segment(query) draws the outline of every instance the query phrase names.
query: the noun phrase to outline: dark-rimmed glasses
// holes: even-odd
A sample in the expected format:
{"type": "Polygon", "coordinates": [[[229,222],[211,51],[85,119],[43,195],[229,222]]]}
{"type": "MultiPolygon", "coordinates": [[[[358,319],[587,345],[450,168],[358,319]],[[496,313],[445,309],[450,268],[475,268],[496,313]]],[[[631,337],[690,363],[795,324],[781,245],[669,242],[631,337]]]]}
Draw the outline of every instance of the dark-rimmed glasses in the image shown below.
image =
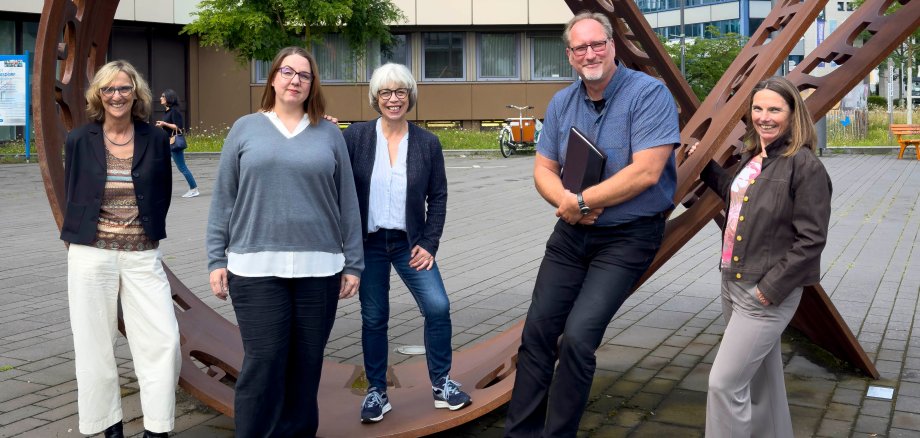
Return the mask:
{"type": "Polygon", "coordinates": [[[574,47],[570,47],[569,50],[575,55],[580,57],[586,55],[589,46],[595,54],[601,54],[605,52],[608,40],[599,41],[593,42],[587,44],[574,47]]]}
{"type": "Polygon", "coordinates": [[[311,82],[313,78],[313,74],[310,72],[299,72],[288,66],[282,66],[278,71],[282,78],[288,80],[292,79],[296,74],[302,82],[311,82]]]}
{"type": "Polygon", "coordinates": [[[117,92],[121,96],[130,96],[134,91],[135,86],[122,86],[114,87],[108,86],[110,87],[100,87],[100,93],[104,96],[109,97],[113,96],[117,92]]]}
{"type": "Polygon", "coordinates": [[[402,100],[406,99],[409,93],[409,90],[405,88],[400,88],[393,90],[387,89],[383,89],[379,90],[377,94],[380,99],[388,100],[395,94],[398,100],[402,100]]]}

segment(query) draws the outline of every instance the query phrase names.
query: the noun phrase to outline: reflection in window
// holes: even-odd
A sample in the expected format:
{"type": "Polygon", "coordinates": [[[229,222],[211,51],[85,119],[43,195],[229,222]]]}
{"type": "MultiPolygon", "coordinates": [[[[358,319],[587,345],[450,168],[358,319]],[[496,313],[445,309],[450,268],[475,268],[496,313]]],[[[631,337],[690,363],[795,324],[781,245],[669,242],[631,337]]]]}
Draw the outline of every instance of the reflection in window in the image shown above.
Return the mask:
{"type": "Polygon", "coordinates": [[[388,52],[384,51],[379,41],[372,41],[369,45],[367,56],[367,79],[369,80],[374,70],[381,65],[391,62],[405,65],[411,69],[409,51],[408,35],[404,34],[393,35],[394,43],[388,52]]]}
{"type": "Polygon", "coordinates": [[[423,80],[461,80],[465,79],[464,64],[464,32],[431,32],[423,34],[423,80]]]}
{"type": "Polygon", "coordinates": [[[479,34],[479,78],[486,79],[519,79],[519,53],[516,35],[511,33],[495,34],[485,34],[479,34]]]}
{"type": "Polygon", "coordinates": [[[352,82],[356,80],[356,68],[355,57],[346,39],[340,34],[326,34],[321,42],[313,44],[313,53],[320,68],[319,76],[323,82],[352,82]]]}
{"type": "Polygon", "coordinates": [[[567,58],[563,41],[557,36],[536,36],[532,38],[532,70],[531,75],[533,80],[548,80],[573,79],[574,77],[572,68],[567,58]]]}

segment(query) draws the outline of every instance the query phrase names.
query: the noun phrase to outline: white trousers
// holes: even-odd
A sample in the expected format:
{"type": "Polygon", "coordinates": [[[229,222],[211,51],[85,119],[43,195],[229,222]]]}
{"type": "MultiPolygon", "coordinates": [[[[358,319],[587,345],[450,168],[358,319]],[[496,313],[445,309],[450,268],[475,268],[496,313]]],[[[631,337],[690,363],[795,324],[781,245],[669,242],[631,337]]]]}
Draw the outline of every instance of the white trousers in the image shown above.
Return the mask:
{"type": "Polygon", "coordinates": [[[152,432],[168,432],[174,428],[175,394],[181,363],[178,328],[169,284],[162,263],[159,249],[144,251],[118,251],[71,244],[68,253],[68,292],[71,327],[73,332],[78,398],[79,428],[82,434],[95,434],[122,420],[121,395],[118,370],[114,354],[114,347],[117,334],[117,303],[120,295],[124,323],[138,381],[145,428],[152,432]]]}
{"type": "Polygon", "coordinates": [[[723,316],[728,324],[710,373],[707,401],[705,434],[707,438],[793,437],[791,418],[785,389],[781,348],[781,335],[795,313],[802,295],[801,286],[792,291],[782,303],[763,306],[756,297],[756,284],[752,282],[722,281],[723,316]]]}

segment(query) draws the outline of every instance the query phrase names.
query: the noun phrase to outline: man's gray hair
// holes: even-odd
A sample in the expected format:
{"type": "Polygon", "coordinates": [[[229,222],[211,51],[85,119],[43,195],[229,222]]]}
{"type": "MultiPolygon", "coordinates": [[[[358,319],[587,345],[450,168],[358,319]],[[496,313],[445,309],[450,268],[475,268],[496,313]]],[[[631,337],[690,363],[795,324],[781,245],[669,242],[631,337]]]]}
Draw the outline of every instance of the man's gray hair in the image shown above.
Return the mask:
{"type": "Polygon", "coordinates": [[[382,89],[392,84],[398,88],[405,88],[409,90],[407,112],[412,110],[417,100],[418,89],[416,81],[407,67],[401,64],[393,63],[387,63],[375,69],[369,82],[369,103],[372,108],[379,113],[383,114],[378,103],[378,92],[382,89]]]}
{"type": "Polygon", "coordinates": [[[578,22],[587,19],[591,19],[599,22],[602,26],[606,35],[607,39],[611,39],[613,36],[612,24],[607,16],[601,13],[585,11],[582,11],[569,20],[565,27],[562,38],[566,47],[570,47],[570,33],[573,26],[578,22]]]}

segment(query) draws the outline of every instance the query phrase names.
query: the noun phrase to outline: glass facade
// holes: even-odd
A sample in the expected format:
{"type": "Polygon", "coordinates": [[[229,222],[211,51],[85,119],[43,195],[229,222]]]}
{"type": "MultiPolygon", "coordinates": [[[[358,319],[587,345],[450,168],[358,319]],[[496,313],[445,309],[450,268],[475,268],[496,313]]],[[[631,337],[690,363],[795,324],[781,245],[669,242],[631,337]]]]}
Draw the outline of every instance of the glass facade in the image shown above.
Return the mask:
{"type": "Polygon", "coordinates": [[[569,63],[566,55],[564,43],[559,36],[536,36],[531,39],[531,57],[532,63],[531,78],[534,80],[561,80],[574,79],[574,71],[569,63]]]}
{"type": "Polygon", "coordinates": [[[424,32],[422,36],[423,43],[422,52],[422,80],[438,81],[465,80],[465,32],[424,32]]]}
{"type": "Polygon", "coordinates": [[[480,33],[478,37],[478,78],[485,80],[516,80],[520,79],[518,38],[516,33],[480,33]]]}
{"type": "Polygon", "coordinates": [[[323,82],[354,82],[356,79],[356,59],[352,50],[344,36],[340,34],[329,34],[324,36],[323,40],[313,46],[313,53],[320,68],[320,77],[323,82]]]}
{"type": "Polygon", "coordinates": [[[393,34],[394,44],[389,51],[385,51],[378,40],[370,43],[367,53],[367,79],[369,80],[374,70],[381,65],[390,62],[401,64],[411,68],[411,53],[409,45],[409,37],[405,34],[393,34]]]}

